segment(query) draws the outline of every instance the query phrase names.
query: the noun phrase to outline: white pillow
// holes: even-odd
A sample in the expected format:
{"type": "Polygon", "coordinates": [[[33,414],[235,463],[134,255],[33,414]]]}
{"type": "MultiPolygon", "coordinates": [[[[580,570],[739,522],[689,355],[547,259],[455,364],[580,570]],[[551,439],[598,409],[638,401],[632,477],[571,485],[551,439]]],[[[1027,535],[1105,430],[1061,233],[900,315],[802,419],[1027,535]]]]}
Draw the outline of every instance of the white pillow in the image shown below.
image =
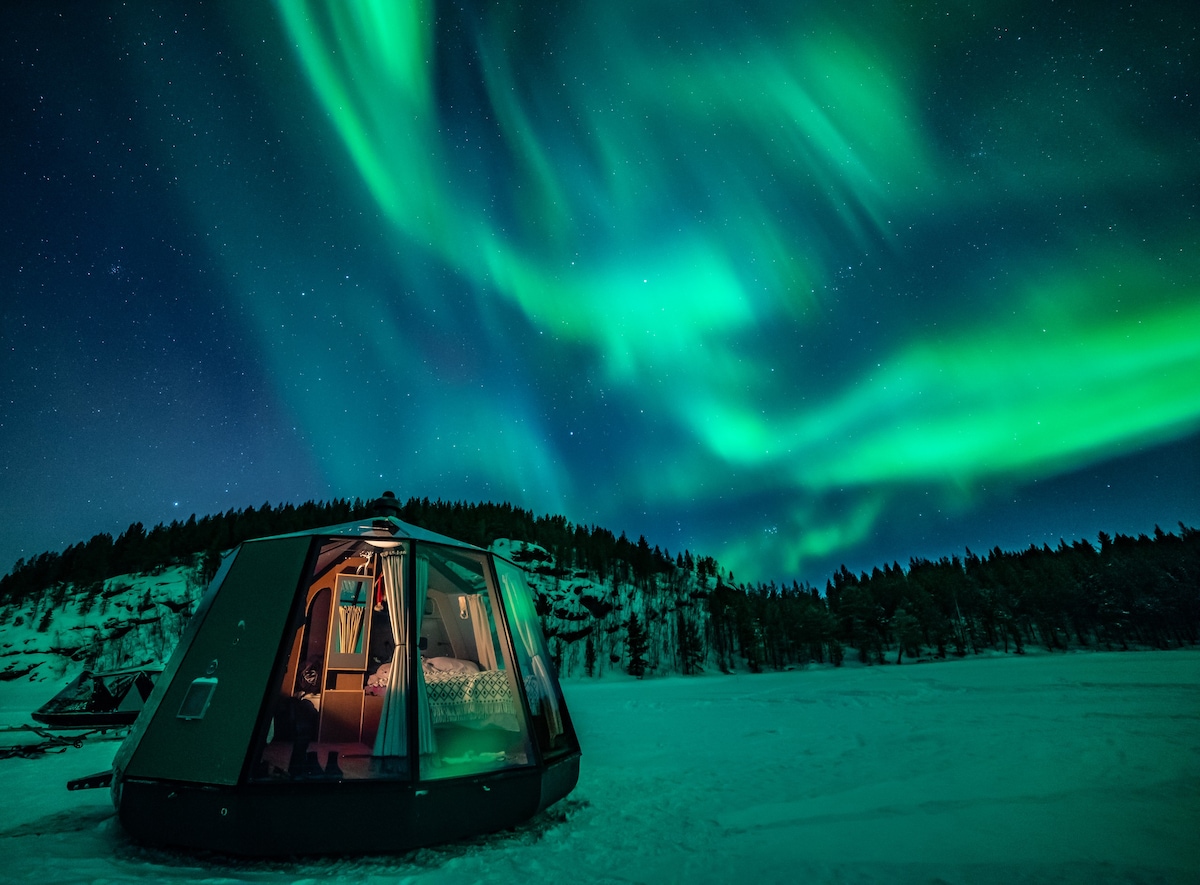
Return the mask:
{"type": "Polygon", "coordinates": [[[474,662],[448,657],[432,657],[424,660],[424,668],[429,671],[458,675],[470,674],[479,672],[479,668],[474,662]]]}

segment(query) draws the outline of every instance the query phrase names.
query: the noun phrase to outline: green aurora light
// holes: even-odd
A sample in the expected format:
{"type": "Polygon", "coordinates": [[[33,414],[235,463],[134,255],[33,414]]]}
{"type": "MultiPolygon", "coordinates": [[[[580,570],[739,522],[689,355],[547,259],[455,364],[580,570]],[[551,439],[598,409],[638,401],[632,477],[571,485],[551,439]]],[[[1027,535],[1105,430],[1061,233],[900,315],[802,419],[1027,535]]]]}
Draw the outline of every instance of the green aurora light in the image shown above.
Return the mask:
{"type": "Polygon", "coordinates": [[[952,0],[936,3],[555,3],[314,2],[175,7],[100,1],[60,8],[18,3],[4,10],[9,232],[1,246],[7,404],[0,425],[0,493],[16,516],[0,533],[0,553],[13,559],[88,536],[102,511],[109,530],[261,502],[380,493],[505,502],[715,557],[742,579],[823,579],[838,567],[1123,531],[1200,518],[1200,118],[1195,91],[1200,24],[1185,6],[1094,3],[1074,10],[1040,0],[952,0]]]}
{"type": "MultiPolygon", "coordinates": [[[[725,550],[735,569],[768,558],[789,569],[853,545],[887,515],[892,489],[909,484],[940,486],[962,503],[982,481],[1053,475],[1145,444],[1179,438],[1200,426],[1200,286],[1196,264],[1197,226],[1129,208],[1129,195],[1172,188],[1186,161],[1132,124],[1138,91],[1089,88],[1102,57],[1038,56],[1037,24],[1027,3],[948,4],[941,23],[889,4],[867,4],[871,16],[821,3],[791,14],[771,3],[744,14],[653,2],[625,12],[571,5],[532,23],[527,8],[487,8],[453,26],[472,27],[458,56],[440,60],[433,3],[333,6],[285,2],[278,6],[310,81],[401,248],[425,251],[466,280],[477,301],[507,300],[540,331],[570,345],[611,394],[666,419],[677,450],[670,459],[632,465],[616,494],[677,508],[712,493],[709,477],[736,468],[743,491],[781,489],[792,498],[787,531],[761,545],[725,550]],[[997,252],[981,242],[1004,226],[960,235],[946,246],[981,253],[931,275],[912,273],[914,232],[971,225],[978,216],[1043,216],[1050,204],[1080,216],[1065,239],[1048,247],[1018,238],[997,252]],[[826,335],[832,325],[891,323],[873,336],[870,359],[830,379],[801,350],[826,335]],[[865,259],[913,281],[889,292],[837,283],[865,259]],[[954,94],[954,53],[981,50],[992,51],[972,95],[954,94]],[[474,81],[475,107],[448,110],[438,71],[474,81]],[[848,515],[833,518],[813,503],[846,488],[861,490],[848,515]],[[471,141],[491,160],[464,160],[471,141]],[[926,307],[960,298],[971,310],[926,307]],[[1022,66],[1012,78],[989,78],[1009,64],[1022,66]]],[[[1041,222],[1026,235],[1063,238],[1055,224],[1041,222]]]]}

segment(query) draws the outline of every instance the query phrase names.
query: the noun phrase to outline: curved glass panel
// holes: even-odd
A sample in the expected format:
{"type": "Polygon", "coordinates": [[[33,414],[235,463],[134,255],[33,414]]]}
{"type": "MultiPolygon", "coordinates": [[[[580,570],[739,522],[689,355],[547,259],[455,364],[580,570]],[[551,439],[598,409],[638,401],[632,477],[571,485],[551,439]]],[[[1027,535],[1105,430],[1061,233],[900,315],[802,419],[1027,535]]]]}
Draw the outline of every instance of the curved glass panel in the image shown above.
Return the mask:
{"type": "Polygon", "coordinates": [[[485,554],[452,548],[420,544],[417,552],[415,598],[421,654],[421,680],[418,693],[421,743],[420,778],[431,779],[472,775],[533,763],[532,746],[508,642],[503,641],[495,613],[497,602],[485,554]]]}
{"type": "Polygon", "coordinates": [[[521,569],[497,557],[495,561],[503,600],[513,638],[518,665],[523,675],[536,738],[544,757],[551,758],[565,752],[578,749],[578,743],[568,716],[560,685],[553,668],[530,588],[521,569]]]}

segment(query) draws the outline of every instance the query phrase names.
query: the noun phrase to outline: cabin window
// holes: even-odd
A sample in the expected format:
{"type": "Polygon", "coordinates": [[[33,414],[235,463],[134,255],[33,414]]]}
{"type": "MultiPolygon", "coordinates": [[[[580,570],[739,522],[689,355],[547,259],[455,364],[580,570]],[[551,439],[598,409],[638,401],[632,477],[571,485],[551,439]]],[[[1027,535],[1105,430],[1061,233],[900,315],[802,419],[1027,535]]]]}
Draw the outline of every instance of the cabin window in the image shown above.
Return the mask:
{"type": "Polygon", "coordinates": [[[178,711],[177,718],[192,720],[203,719],[218,683],[216,678],[201,677],[192,681],[178,711]]]}
{"type": "Polygon", "coordinates": [[[418,695],[420,719],[420,774],[423,780],[454,777],[531,764],[534,760],[516,670],[511,661],[509,644],[502,639],[496,616],[497,599],[485,555],[456,549],[428,546],[417,553],[415,597],[421,654],[421,678],[418,695]]]}
{"type": "Polygon", "coordinates": [[[252,780],[282,782],[317,779],[344,780],[411,777],[406,742],[406,705],[403,676],[395,683],[390,678],[398,660],[406,660],[410,647],[394,638],[405,635],[405,570],[410,547],[403,542],[332,538],[322,542],[313,569],[297,598],[286,654],[274,683],[279,688],[266,706],[260,729],[263,736],[250,775],[252,780]]]}
{"type": "Polygon", "coordinates": [[[262,737],[249,774],[252,780],[283,782],[314,779],[438,779],[469,776],[537,762],[524,696],[553,731],[560,720],[546,713],[561,702],[545,703],[544,649],[515,664],[513,646],[522,649],[532,640],[505,636],[497,587],[485,553],[399,540],[378,547],[361,538],[331,538],[323,542],[293,612],[291,633],[260,728],[262,737]]]}

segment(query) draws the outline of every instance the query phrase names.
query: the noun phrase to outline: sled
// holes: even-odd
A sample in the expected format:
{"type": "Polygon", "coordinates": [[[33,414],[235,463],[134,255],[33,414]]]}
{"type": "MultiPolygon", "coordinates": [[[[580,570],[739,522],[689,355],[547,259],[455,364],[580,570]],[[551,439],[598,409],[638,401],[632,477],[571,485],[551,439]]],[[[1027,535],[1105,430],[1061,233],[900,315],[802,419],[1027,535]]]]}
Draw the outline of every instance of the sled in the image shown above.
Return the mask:
{"type": "Polygon", "coordinates": [[[34,720],[49,728],[66,728],[105,729],[132,725],[148,698],[161,671],[161,667],[141,667],[95,673],[85,670],[49,701],[31,715],[34,720]]]}
{"type": "Polygon", "coordinates": [[[115,732],[109,739],[114,740],[123,738],[128,731],[127,727],[118,726],[98,728],[84,728],[78,727],[57,729],[50,726],[26,725],[0,727],[0,759],[17,757],[34,758],[49,752],[63,752],[67,747],[81,748],[86,739],[96,735],[107,736],[109,731],[115,732]]]}

